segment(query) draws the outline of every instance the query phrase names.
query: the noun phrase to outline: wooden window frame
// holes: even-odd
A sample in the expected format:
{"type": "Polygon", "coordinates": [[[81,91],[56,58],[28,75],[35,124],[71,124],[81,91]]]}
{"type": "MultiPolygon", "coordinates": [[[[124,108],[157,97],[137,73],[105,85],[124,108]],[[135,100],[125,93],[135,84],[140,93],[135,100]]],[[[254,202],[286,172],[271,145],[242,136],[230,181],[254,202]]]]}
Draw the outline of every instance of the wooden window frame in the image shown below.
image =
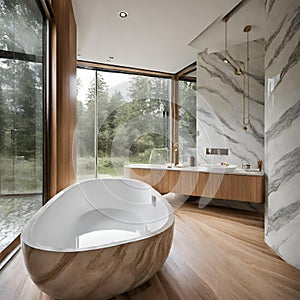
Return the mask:
{"type": "MultiPolygon", "coordinates": [[[[46,172],[48,160],[48,154],[47,147],[48,143],[47,139],[48,125],[48,90],[49,84],[48,79],[48,49],[45,47],[48,47],[46,34],[48,33],[48,20],[53,17],[53,11],[50,2],[47,0],[35,0],[37,4],[40,9],[43,16],[44,21],[43,28],[43,57],[22,53],[17,52],[0,50],[0,56],[5,58],[23,60],[21,61],[38,62],[43,63],[44,75],[43,73],[44,79],[43,88],[44,92],[43,97],[43,159],[43,192],[42,190],[43,198],[43,204],[45,204],[48,186],[47,181],[47,174],[46,172]]],[[[13,251],[19,247],[20,243],[20,233],[14,239],[0,254],[0,263],[2,263],[13,251]]],[[[7,263],[14,255],[6,262],[7,263]]],[[[1,266],[4,267],[5,265],[1,266]]]]}
{"type": "Polygon", "coordinates": [[[170,128],[171,150],[171,162],[176,165],[179,161],[179,154],[178,143],[179,139],[178,134],[179,108],[178,102],[179,98],[178,81],[183,80],[195,82],[197,80],[193,77],[190,77],[185,74],[187,74],[195,70],[196,70],[196,62],[189,65],[176,73],[171,73],[155,71],[137,68],[127,67],[123,66],[100,63],[81,60],[77,60],[77,67],[80,68],[111,72],[148,76],[171,79],[171,93],[170,97],[171,121],[170,128]]]}

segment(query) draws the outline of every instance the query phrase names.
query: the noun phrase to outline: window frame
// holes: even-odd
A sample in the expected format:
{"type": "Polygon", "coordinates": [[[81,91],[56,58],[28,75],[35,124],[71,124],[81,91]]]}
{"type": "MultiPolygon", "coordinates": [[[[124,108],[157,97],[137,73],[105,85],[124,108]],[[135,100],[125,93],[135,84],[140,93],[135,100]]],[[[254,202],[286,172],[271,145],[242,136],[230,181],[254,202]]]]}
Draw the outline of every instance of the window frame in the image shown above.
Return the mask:
{"type": "MultiPolygon", "coordinates": [[[[43,171],[42,188],[42,206],[46,203],[48,184],[48,178],[47,173],[48,167],[49,153],[48,149],[49,145],[48,139],[49,133],[49,52],[50,42],[49,44],[50,29],[49,21],[53,16],[53,12],[50,3],[46,0],[35,0],[43,18],[42,43],[42,56],[29,54],[15,51],[4,50],[0,50],[0,58],[17,60],[29,62],[42,63],[43,75],[43,86],[42,84],[43,92],[42,108],[43,138],[42,152],[43,157],[42,161],[43,165],[42,167],[43,171]]],[[[0,252],[0,271],[5,266],[20,248],[20,235],[19,233],[9,245],[0,252]]]]}

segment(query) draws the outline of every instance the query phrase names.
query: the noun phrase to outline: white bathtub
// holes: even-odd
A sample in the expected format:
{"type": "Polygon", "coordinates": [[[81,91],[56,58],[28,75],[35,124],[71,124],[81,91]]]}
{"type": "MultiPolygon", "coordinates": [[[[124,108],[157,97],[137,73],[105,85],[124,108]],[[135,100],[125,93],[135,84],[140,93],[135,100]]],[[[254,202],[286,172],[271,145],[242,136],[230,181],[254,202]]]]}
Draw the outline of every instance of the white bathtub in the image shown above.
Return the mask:
{"type": "Polygon", "coordinates": [[[24,258],[27,269],[33,281],[46,293],[56,299],[106,299],[124,292],[139,285],[147,280],[157,272],[167,258],[171,245],[173,233],[174,217],[173,210],[167,201],[156,191],[150,186],[142,182],[129,179],[114,179],[107,178],[89,180],[74,185],[61,192],[51,199],[45,206],[41,208],[25,226],[21,234],[22,248],[24,258]]]}

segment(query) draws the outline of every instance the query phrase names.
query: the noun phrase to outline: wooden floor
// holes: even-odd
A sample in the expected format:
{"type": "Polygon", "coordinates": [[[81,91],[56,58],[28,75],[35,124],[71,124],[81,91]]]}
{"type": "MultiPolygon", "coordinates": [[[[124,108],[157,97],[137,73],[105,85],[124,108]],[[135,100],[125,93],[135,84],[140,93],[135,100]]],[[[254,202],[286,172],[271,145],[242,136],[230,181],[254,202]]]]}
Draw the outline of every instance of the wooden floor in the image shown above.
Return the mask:
{"type": "MultiPolygon", "coordinates": [[[[252,213],[229,209],[208,207],[199,210],[196,205],[186,204],[176,211],[176,221],[174,241],[170,255],[163,267],[153,278],[141,286],[125,294],[115,297],[114,300],[123,300],[127,299],[138,300],[161,300],[168,299],[172,300],[183,299],[193,300],[200,299],[256,299],[285,300],[300,299],[300,270],[288,265],[273,253],[263,241],[263,215],[256,213],[252,213]]],[[[19,252],[0,274],[0,300],[12,299],[33,300],[39,299],[50,300],[51,298],[41,292],[32,282],[26,273],[21,254],[19,252]]]]}

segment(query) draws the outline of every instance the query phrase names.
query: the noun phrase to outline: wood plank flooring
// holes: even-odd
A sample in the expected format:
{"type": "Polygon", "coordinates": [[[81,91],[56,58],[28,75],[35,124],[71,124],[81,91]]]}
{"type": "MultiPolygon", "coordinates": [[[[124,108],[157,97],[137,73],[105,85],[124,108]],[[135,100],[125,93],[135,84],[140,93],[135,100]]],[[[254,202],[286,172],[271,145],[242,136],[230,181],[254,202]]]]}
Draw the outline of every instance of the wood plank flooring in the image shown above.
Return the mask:
{"type": "MultiPolygon", "coordinates": [[[[185,204],[176,210],[176,220],[174,240],[170,255],[161,270],[150,280],[141,286],[129,292],[114,298],[114,300],[173,300],[186,299],[190,300],[205,299],[211,300],[220,299],[252,299],[273,300],[280,299],[285,300],[300,299],[300,271],[284,262],[270,250],[263,240],[263,215],[257,213],[243,212],[237,210],[213,207],[208,207],[199,210],[195,204],[185,204]]],[[[40,291],[32,282],[26,273],[21,254],[19,252],[0,274],[0,300],[13,300],[17,299],[28,300],[50,300],[51,298],[40,291]]]]}

